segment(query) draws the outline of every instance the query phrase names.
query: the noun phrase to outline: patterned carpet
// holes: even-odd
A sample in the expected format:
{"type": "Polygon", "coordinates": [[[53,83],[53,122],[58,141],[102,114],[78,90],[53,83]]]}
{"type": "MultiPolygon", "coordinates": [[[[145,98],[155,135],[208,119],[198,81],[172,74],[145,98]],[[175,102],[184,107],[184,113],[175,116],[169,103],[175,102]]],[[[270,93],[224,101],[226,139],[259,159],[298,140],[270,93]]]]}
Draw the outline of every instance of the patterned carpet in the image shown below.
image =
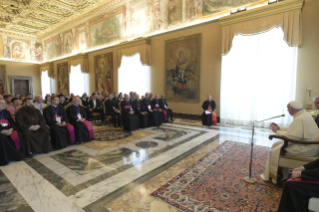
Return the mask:
{"type": "Polygon", "coordinates": [[[269,147],[255,146],[254,150],[253,167],[253,175],[259,182],[253,185],[244,182],[243,177],[248,176],[248,169],[250,149],[250,145],[242,143],[230,141],[225,141],[223,144],[203,157],[173,179],[151,194],[151,196],[167,203],[182,211],[189,212],[193,212],[234,211],[239,212],[262,211],[276,211],[279,205],[280,197],[282,193],[282,189],[276,188],[265,184],[259,176],[263,171],[269,152],[269,147]]]}

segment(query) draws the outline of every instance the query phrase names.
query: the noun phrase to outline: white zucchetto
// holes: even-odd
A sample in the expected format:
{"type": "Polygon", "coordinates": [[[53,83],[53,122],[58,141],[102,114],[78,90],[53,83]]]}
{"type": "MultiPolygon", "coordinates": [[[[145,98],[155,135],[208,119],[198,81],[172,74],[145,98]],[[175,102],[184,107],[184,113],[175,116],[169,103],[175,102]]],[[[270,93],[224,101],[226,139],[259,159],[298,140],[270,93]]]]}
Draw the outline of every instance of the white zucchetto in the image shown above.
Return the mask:
{"type": "Polygon", "coordinates": [[[292,108],[297,109],[303,109],[302,103],[298,101],[293,101],[289,102],[289,104],[292,108]]]}

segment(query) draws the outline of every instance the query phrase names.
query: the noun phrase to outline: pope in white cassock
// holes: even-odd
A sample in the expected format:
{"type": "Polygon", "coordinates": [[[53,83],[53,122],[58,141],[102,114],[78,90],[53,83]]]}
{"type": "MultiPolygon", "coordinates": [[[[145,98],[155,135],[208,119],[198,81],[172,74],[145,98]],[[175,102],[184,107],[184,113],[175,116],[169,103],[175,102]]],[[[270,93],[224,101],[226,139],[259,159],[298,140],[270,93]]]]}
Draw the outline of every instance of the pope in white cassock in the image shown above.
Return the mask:
{"type": "MultiPolygon", "coordinates": [[[[302,104],[298,101],[291,101],[287,106],[289,114],[293,117],[293,121],[289,127],[281,128],[275,123],[271,123],[270,128],[271,126],[272,131],[281,136],[291,137],[295,139],[311,139],[316,140],[319,136],[319,131],[317,126],[312,116],[303,109],[302,104]]],[[[270,176],[272,182],[276,184],[278,164],[279,163],[280,151],[284,143],[282,140],[273,144],[271,151],[266,164],[264,173],[260,176],[263,180],[268,181],[270,176]]],[[[290,155],[304,157],[312,157],[319,156],[319,146],[317,145],[294,144],[290,143],[286,149],[286,155],[290,155]]]]}

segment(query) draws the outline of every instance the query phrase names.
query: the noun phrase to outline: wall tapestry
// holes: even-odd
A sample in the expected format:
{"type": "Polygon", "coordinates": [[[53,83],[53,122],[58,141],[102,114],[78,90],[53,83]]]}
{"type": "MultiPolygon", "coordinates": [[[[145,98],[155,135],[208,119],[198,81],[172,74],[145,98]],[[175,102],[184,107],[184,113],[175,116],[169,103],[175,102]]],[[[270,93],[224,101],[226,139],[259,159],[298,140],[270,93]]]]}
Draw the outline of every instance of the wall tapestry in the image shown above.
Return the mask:
{"type": "Polygon", "coordinates": [[[96,87],[96,91],[100,91],[102,93],[101,94],[113,92],[113,53],[109,53],[107,54],[99,55],[94,57],[95,80],[96,87]]]}
{"type": "Polygon", "coordinates": [[[68,62],[63,63],[57,64],[58,76],[58,92],[59,94],[62,93],[65,95],[69,95],[69,75],[68,66],[68,62]]]}
{"type": "Polygon", "coordinates": [[[199,89],[201,49],[201,34],[196,34],[190,36],[182,37],[175,39],[165,41],[165,59],[166,83],[165,87],[166,99],[172,102],[181,102],[194,103],[199,101],[199,89]]]}

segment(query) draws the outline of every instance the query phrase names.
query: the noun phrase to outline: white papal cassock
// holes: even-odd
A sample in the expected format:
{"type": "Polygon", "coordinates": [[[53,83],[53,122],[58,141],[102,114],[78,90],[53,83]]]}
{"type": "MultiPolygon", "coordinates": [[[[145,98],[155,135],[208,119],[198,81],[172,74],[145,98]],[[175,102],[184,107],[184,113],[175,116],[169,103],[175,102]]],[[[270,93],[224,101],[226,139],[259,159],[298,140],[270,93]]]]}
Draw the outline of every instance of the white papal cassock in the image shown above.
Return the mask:
{"type": "MultiPolygon", "coordinates": [[[[311,115],[302,109],[302,110],[293,115],[293,121],[288,128],[282,128],[275,133],[281,136],[291,137],[295,139],[317,139],[319,136],[319,131],[317,126],[314,120],[311,115]]],[[[284,141],[280,141],[273,144],[271,151],[266,164],[264,173],[260,176],[263,180],[268,181],[270,176],[272,178],[272,182],[276,183],[278,165],[279,161],[281,147],[283,146],[284,141]]],[[[291,155],[303,157],[312,157],[319,156],[319,146],[315,145],[295,144],[289,143],[285,150],[287,151],[286,155],[291,155]]]]}

